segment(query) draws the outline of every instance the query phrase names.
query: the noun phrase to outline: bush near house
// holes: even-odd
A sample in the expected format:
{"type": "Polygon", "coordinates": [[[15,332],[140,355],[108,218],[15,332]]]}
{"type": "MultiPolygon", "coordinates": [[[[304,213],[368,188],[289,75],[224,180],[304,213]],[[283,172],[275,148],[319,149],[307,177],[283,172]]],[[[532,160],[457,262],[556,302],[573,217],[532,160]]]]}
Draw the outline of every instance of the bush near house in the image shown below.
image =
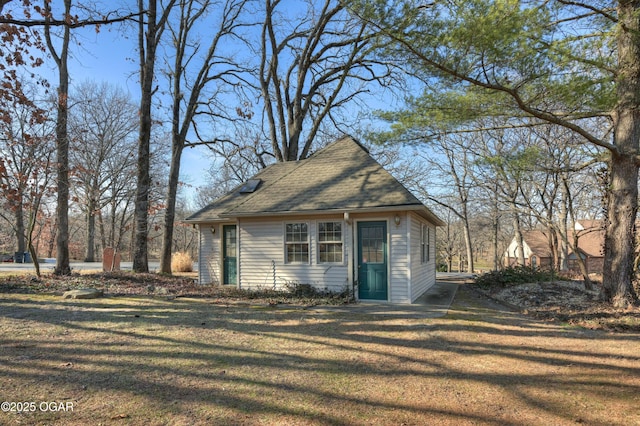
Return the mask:
{"type": "Polygon", "coordinates": [[[193,262],[189,254],[185,252],[178,252],[173,254],[171,264],[171,270],[174,272],[193,272],[193,262]]]}
{"type": "Polygon", "coordinates": [[[190,277],[151,273],[135,273],[124,271],[112,272],[76,274],[69,276],[59,276],[44,273],[40,279],[26,274],[0,276],[0,293],[21,293],[25,294],[40,293],[52,295],[60,295],[69,290],[92,288],[101,289],[106,297],[131,296],[165,296],[170,299],[178,297],[203,298],[211,298],[217,301],[226,301],[231,304],[244,302],[250,300],[256,304],[273,305],[283,304],[311,306],[316,305],[341,305],[355,302],[352,292],[345,288],[342,292],[335,293],[318,290],[308,284],[290,283],[283,289],[277,290],[264,288],[250,290],[227,286],[203,285],[198,284],[190,277]]]}
{"type": "Polygon", "coordinates": [[[558,276],[553,274],[549,271],[531,267],[529,266],[512,266],[501,270],[488,272],[480,276],[476,279],[476,284],[480,286],[499,286],[504,287],[528,283],[551,281],[558,278],[558,276]]]}

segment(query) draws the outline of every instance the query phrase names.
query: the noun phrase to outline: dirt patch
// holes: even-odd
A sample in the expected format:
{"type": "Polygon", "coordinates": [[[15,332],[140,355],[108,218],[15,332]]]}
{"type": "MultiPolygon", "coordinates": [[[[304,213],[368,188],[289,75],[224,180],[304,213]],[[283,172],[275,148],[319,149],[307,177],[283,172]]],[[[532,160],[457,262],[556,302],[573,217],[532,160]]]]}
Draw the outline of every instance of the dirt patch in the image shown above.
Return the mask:
{"type": "Polygon", "coordinates": [[[596,285],[595,290],[587,290],[581,281],[555,281],[523,284],[510,286],[474,286],[473,288],[485,295],[501,302],[537,319],[555,321],[592,329],[600,329],[619,332],[640,332],[640,309],[636,308],[626,309],[617,309],[608,304],[601,301],[600,294],[600,288],[596,285]]]}

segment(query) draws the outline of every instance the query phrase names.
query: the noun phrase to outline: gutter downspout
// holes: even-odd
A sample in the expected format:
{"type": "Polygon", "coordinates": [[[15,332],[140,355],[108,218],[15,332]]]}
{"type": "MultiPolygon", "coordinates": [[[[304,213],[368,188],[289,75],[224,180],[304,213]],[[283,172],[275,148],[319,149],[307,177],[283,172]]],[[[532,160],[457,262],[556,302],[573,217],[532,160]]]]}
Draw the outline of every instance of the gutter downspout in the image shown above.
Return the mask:
{"type": "Polygon", "coordinates": [[[353,220],[350,216],[350,212],[346,211],[343,213],[343,217],[349,232],[345,232],[345,236],[349,239],[344,243],[348,246],[347,255],[347,269],[348,273],[347,278],[347,286],[351,288],[354,300],[357,300],[356,293],[355,274],[354,267],[355,263],[354,261],[356,253],[355,246],[355,237],[354,233],[353,220]]]}

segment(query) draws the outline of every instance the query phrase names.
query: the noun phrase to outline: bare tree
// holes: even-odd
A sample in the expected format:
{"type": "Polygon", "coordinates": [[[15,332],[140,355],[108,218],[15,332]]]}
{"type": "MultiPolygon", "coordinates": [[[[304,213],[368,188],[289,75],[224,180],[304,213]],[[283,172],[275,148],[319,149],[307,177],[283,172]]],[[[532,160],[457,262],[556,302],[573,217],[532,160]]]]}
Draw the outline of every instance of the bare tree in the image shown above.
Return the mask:
{"type": "MultiPolygon", "coordinates": [[[[60,12],[62,18],[56,19],[52,6],[52,2],[48,0],[43,0],[43,8],[36,9],[43,15],[43,21],[29,20],[21,21],[21,25],[29,26],[44,25],[44,31],[47,49],[55,63],[58,75],[57,92],[56,145],[57,187],[58,198],[56,214],[58,230],[56,240],[56,262],[55,273],[61,275],[71,274],[69,250],[69,147],[68,131],[69,95],[69,74],[68,63],[71,38],[71,29],[86,26],[95,26],[115,22],[121,22],[130,18],[136,14],[110,19],[111,13],[100,13],[100,19],[94,19],[89,16],[81,18],[72,9],[72,0],[63,0],[63,8],[60,12]],[[60,28],[59,33],[55,33],[54,28],[60,28]]],[[[84,7],[78,7],[88,15],[93,13],[84,7]]]]}
{"type": "MultiPolygon", "coordinates": [[[[579,233],[575,232],[574,225],[580,218],[579,201],[585,193],[592,194],[598,183],[591,177],[593,168],[598,165],[600,153],[596,149],[590,150],[575,134],[561,127],[546,125],[529,129],[540,152],[533,166],[530,181],[533,189],[532,196],[523,198],[530,211],[547,230],[550,251],[554,260],[552,266],[558,270],[567,270],[568,249],[573,252],[587,288],[592,288],[586,265],[580,253],[579,243],[579,233]],[[571,218],[571,228],[567,227],[571,218]]],[[[594,214],[593,206],[588,206],[590,213],[583,210],[582,214],[594,214]]]]}
{"type": "Polygon", "coordinates": [[[222,1],[200,0],[179,0],[175,9],[180,14],[166,24],[171,37],[171,43],[168,52],[173,61],[168,64],[167,74],[171,91],[172,104],[171,111],[171,159],[165,209],[163,242],[160,260],[160,272],[171,273],[171,259],[173,244],[173,235],[181,157],[196,115],[210,113],[211,116],[224,119],[229,114],[222,97],[233,87],[244,82],[244,71],[226,51],[226,47],[239,39],[238,29],[246,25],[240,18],[248,0],[228,0],[222,1]],[[215,28],[206,39],[197,31],[200,25],[206,25],[208,29],[215,28]],[[200,41],[209,39],[208,47],[200,41]]]}
{"type": "MultiPolygon", "coordinates": [[[[50,179],[54,137],[51,122],[47,120],[41,121],[45,116],[45,108],[34,115],[31,105],[15,101],[14,106],[6,111],[5,119],[0,121],[0,192],[2,196],[4,209],[0,212],[0,216],[11,226],[16,243],[15,250],[21,255],[29,249],[36,219],[40,209],[40,202],[52,189],[49,184],[50,179]]],[[[30,95],[35,98],[35,92],[30,95]]]]}
{"type": "Polygon", "coordinates": [[[306,158],[310,153],[322,124],[326,121],[339,126],[339,111],[365,93],[369,84],[385,84],[390,80],[392,65],[379,60],[375,56],[377,46],[377,34],[367,25],[351,16],[340,1],[325,0],[320,3],[310,0],[296,5],[305,8],[305,15],[292,17],[292,13],[287,14],[286,8],[294,9],[290,3],[279,0],[264,0],[265,18],[261,34],[259,81],[264,109],[263,118],[272,152],[277,161],[293,161],[306,158]]]}
{"type": "Polygon", "coordinates": [[[143,16],[138,25],[138,42],[140,73],[140,82],[141,94],[139,116],[139,135],[137,159],[138,165],[137,185],[135,207],[135,219],[133,268],[134,272],[148,272],[148,247],[149,225],[149,198],[152,188],[150,159],[151,153],[152,116],[151,109],[154,95],[157,89],[153,87],[155,78],[157,50],[171,12],[176,0],[170,0],[158,10],[158,0],[148,0],[148,5],[142,0],[138,0],[138,10],[143,16]]]}
{"type": "Polygon", "coordinates": [[[458,135],[442,135],[432,148],[436,155],[430,158],[430,164],[450,181],[454,191],[455,204],[448,204],[439,197],[429,197],[430,200],[448,208],[463,224],[463,233],[466,255],[466,272],[474,273],[474,257],[471,233],[469,208],[471,201],[470,197],[473,186],[473,157],[464,146],[468,144],[465,137],[458,135]],[[443,156],[445,161],[441,161],[443,156]]]}
{"type": "Polygon", "coordinates": [[[121,181],[132,163],[128,155],[132,151],[131,147],[135,145],[132,137],[136,129],[136,107],[122,90],[110,86],[105,83],[99,84],[87,82],[79,86],[71,98],[74,105],[69,120],[69,128],[71,145],[70,156],[73,173],[72,178],[75,196],[82,203],[81,207],[86,217],[86,245],[85,262],[95,262],[96,218],[104,207],[111,201],[113,185],[112,181],[121,181]]]}
{"type": "Polygon", "coordinates": [[[530,146],[528,133],[522,129],[494,129],[484,131],[477,134],[475,147],[478,167],[477,180],[477,185],[487,185],[488,190],[496,190],[501,204],[505,206],[512,220],[513,235],[517,245],[516,260],[518,265],[525,265],[523,230],[523,222],[529,215],[529,211],[523,207],[522,197],[526,192],[525,186],[534,161],[537,157],[537,150],[530,146]]]}
{"type": "Polygon", "coordinates": [[[452,272],[454,269],[453,264],[456,256],[460,257],[461,253],[461,243],[460,228],[458,225],[458,217],[449,209],[444,207],[444,211],[439,215],[445,222],[445,226],[437,229],[436,237],[437,241],[436,245],[437,249],[437,255],[446,266],[446,272],[452,272]]]}
{"type": "Polygon", "coordinates": [[[136,179],[136,165],[135,156],[137,145],[125,145],[123,150],[112,156],[107,158],[105,167],[106,173],[115,177],[108,181],[108,187],[103,195],[104,208],[98,211],[98,226],[100,230],[101,247],[112,247],[120,252],[127,245],[126,236],[130,234],[128,230],[133,229],[133,214],[135,195],[135,188],[130,184],[136,179]]]}

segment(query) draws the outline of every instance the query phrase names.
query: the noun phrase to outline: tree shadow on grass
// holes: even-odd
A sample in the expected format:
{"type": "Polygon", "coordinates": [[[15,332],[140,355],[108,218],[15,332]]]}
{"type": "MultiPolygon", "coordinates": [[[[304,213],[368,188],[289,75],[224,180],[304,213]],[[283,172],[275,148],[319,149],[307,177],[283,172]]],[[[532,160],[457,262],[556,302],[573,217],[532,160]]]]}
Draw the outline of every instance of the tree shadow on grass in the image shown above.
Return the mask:
{"type": "Polygon", "coordinates": [[[287,306],[274,308],[253,305],[227,306],[200,300],[125,298],[85,301],[72,301],[25,295],[8,295],[0,299],[2,381],[6,399],[68,398],[78,403],[75,413],[29,413],[31,420],[49,423],[100,422],[124,412],[130,424],[192,423],[253,424],[257,423],[328,424],[529,424],[538,423],[571,424],[575,422],[618,424],[605,407],[615,406],[626,412],[626,421],[639,420],[640,364],[637,335],[617,335],[563,327],[536,321],[507,310],[498,310],[462,293],[446,318],[404,318],[401,314],[375,315],[287,306]]]}

